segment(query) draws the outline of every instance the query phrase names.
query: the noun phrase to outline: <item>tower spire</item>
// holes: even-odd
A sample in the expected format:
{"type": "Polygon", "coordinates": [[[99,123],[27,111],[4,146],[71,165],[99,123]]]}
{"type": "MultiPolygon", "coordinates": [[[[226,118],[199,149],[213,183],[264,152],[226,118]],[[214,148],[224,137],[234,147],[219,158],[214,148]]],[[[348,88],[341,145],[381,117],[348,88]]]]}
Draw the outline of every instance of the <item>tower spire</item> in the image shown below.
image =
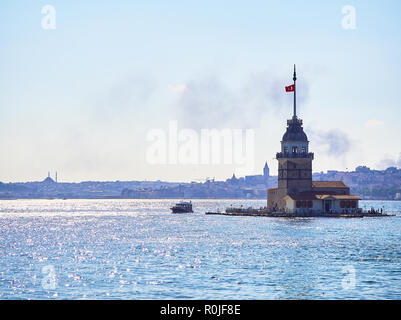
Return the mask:
{"type": "Polygon", "coordinates": [[[296,114],[296,79],[297,81],[296,74],[296,67],[294,63],[294,71],[293,75],[294,87],[294,113],[293,118],[295,119],[297,117],[296,114]]]}

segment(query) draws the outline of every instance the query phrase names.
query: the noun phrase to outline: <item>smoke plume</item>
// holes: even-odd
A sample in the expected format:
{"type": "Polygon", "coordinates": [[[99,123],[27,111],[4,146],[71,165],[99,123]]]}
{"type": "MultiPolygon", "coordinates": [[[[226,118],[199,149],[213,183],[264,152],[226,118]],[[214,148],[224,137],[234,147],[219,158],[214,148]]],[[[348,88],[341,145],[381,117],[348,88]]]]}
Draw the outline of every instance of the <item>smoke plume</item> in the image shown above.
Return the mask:
{"type": "MultiPolygon", "coordinates": [[[[288,78],[280,78],[273,74],[267,72],[263,72],[252,75],[246,79],[237,87],[230,86],[216,77],[211,77],[197,80],[193,80],[188,82],[179,99],[177,105],[179,118],[186,126],[196,129],[208,127],[218,128],[227,127],[252,128],[260,126],[260,121],[261,117],[267,114],[276,114],[278,113],[289,114],[293,111],[288,107],[292,105],[292,94],[286,94],[284,88],[289,82],[288,78]]],[[[301,105],[307,100],[308,92],[308,86],[305,80],[299,90],[300,94],[296,97],[301,105]]]]}
{"type": "Polygon", "coordinates": [[[307,130],[310,136],[310,140],[313,140],[316,145],[323,146],[325,149],[327,154],[331,156],[343,156],[349,152],[351,147],[351,142],[347,134],[339,130],[334,129],[327,131],[318,131],[308,128],[307,130]]]}

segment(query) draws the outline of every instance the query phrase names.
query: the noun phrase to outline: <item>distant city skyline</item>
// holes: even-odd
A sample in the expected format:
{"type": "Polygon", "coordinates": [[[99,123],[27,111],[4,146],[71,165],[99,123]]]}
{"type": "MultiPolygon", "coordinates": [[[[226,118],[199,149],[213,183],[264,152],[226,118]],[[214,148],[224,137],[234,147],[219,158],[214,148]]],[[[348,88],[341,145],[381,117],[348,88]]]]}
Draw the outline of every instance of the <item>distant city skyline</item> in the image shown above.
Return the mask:
{"type": "Polygon", "coordinates": [[[297,64],[297,111],[310,141],[310,151],[315,153],[314,172],[333,170],[351,171],[361,164],[374,169],[384,169],[390,166],[401,167],[401,150],[398,141],[401,136],[399,84],[401,45],[401,22],[398,16],[401,6],[398,1],[306,2],[296,0],[280,3],[272,1],[222,2],[204,1],[196,3],[149,1],[145,2],[119,1],[100,3],[94,1],[71,2],[49,1],[3,1],[0,5],[0,149],[0,182],[39,181],[57,171],[59,182],[134,180],[188,181],[209,179],[226,180],[239,168],[237,163],[149,163],[147,156],[151,143],[147,139],[151,130],[168,132],[169,124],[175,121],[179,130],[189,129],[199,133],[204,129],[252,130],[254,137],[253,168],[242,175],[261,174],[266,160],[270,168],[270,175],[277,175],[276,152],[280,151],[280,144],[286,122],[292,115],[292,94],[285,92],[285,86],[291,85],[293,64],[297,64]],[[42,7],[49,5],[55,8],[55,29],[44,29],[42,7]],[[355,8],[355,28],[345,30],[343,9],[347,4],[355,8]]]}

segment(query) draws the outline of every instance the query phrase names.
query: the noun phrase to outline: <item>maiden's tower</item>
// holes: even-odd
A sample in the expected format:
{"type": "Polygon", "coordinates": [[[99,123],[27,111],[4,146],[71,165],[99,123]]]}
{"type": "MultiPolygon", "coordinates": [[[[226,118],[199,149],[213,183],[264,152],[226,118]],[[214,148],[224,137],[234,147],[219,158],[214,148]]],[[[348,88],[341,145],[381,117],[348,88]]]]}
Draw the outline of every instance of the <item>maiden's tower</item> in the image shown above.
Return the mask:
{"type": "Polygon", "coordinates": [[[358,206],[359,197],[355,195],[350,195],[350,189],[341,181],[312,181],[312,162],[314,158],[314,154],[309,150],[309,142],[306,133],[304,132],[302,120],[297,116],[296,109],[296,72],[294,64],[293,85],[286,87],[286,92],[293,92],[294,100],[293,115],[291,119],[287,121],[287,127],[281,142],[281,151],[276,154],[276,158],[278,162],[278,187],[274,188],[268,189],[268,197],[267,205],[269,211],[275,211],[293,213],[309,212],[324,213],[350,213],[359,211],[358,206]]]}

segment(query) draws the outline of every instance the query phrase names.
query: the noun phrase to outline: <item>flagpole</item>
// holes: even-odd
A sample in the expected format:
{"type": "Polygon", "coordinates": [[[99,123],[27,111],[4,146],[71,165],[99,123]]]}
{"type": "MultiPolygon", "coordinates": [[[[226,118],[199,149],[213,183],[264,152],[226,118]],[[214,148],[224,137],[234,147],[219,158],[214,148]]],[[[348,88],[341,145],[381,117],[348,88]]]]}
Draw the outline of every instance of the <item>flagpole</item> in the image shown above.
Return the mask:
{"type": "Polygon", "coordinates": [[[296,68],[294,63],[294,72],[293,76],[294,86],[294,118],[296,118],[296,79],[297,81],[296,74],[296,68]]]}

